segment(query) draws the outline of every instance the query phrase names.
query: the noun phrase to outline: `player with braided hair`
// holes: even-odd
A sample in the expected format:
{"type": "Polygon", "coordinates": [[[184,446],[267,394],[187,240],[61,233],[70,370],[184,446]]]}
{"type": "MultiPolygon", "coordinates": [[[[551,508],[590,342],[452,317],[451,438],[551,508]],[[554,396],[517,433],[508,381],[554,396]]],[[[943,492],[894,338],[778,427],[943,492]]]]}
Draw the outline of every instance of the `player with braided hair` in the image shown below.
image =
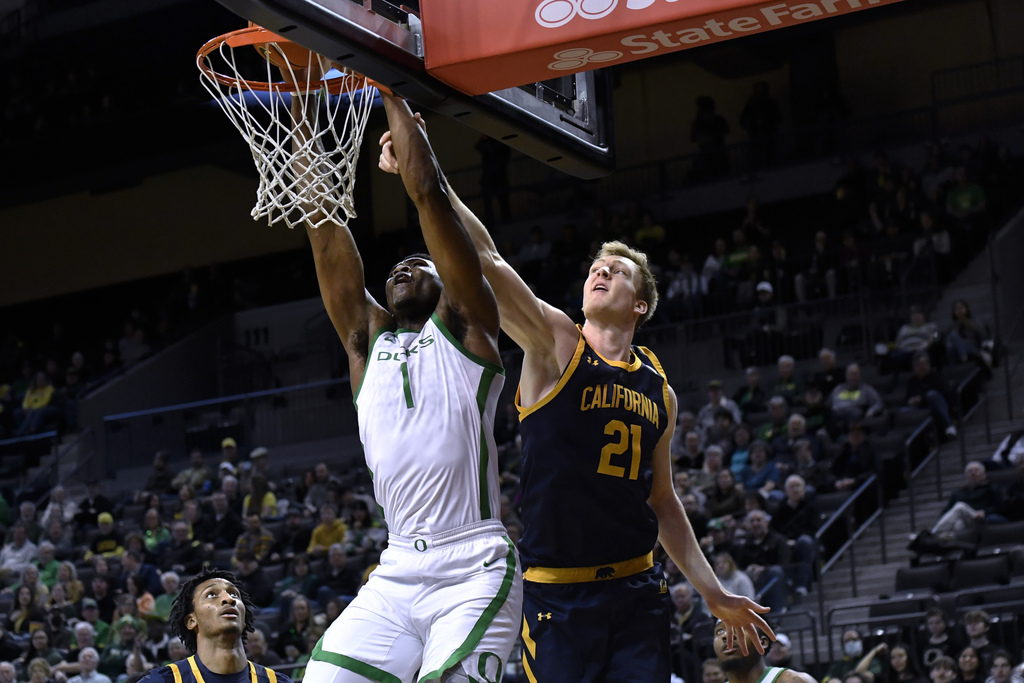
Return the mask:
{"type": "Polygon", "coordinates": [[[254,630],[254,605],[232,572],[204,567],[198,574],[183,584],[172,608],[169,619],[170,630],[181,640],[192,655],[185,659],[151,671],[141,683],[291,683],[289,677],[247,660],[244,646],[247,634],[254,630]]]}

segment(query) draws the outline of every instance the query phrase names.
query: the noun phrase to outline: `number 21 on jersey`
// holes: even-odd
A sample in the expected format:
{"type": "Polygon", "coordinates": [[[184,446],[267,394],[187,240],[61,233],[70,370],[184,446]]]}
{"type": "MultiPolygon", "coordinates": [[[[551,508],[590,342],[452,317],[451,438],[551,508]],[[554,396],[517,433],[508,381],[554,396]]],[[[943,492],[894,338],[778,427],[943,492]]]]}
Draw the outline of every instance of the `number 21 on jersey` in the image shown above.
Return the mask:
{"type": "Polygon", "coordinates": [[[604,431],[606,435],[613,437],[613,440],[602,448],[597,473],[621,478],[626,476],[626,468],[622,465],[613,464],[613,458],[618,462],[625,462],[619,456],[629,451],[631,455],[628,478],[635,481],[638,477],[641,457],[641,425],[627,425],[620,420],[612,420],[606,424],[604,431]]]}

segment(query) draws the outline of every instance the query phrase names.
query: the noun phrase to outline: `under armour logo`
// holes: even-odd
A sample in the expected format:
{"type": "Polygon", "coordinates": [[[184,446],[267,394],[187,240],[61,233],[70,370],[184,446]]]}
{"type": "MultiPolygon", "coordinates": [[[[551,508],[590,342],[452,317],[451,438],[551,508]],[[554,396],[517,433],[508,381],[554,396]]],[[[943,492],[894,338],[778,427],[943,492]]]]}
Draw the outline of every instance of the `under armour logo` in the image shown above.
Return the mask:
{"type": "Polygon", "coordinates": [[[546,613],[538,613],[538,621],[547,619],[548,620],[552,619],[552,614],[553,613],[550,612],[546,613]]]}
{"type": "Polygon", "coordinates": [[[589,356],[585,357],[585,361],[589,364],[594,366],[598,366],[599,362],[595,359],[589,356]]]}
{"type": "Polygon", "coordinates": [[[613,578],[615,572],[615,568],[610,566],[606,566],[597,569],[595,573],[595,579],[606,579],[613,578]]]}
{"type": "Polygon", "coordinates": [[[554,70],[578,70],[589,64],[596,64],[614,61],[622,57],[624,53],[617,51],[609,51],[595,52],[588,48],[571,48],[557,52],[553,56],[556,61],[549,64],[548,68],[554,70]]]}

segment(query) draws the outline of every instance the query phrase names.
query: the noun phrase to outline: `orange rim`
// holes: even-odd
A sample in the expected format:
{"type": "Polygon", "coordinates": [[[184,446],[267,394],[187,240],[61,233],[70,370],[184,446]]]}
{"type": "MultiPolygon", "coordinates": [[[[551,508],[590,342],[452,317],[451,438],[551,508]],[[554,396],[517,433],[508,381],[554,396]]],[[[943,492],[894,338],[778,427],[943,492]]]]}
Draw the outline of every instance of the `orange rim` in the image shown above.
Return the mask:
{"type": "MultiPolygon", "coordinates": [[[[250,45],[254,46],[268,43],[293,44],[293,42],[258,26],[251,26],[223,34],[209,41],[201,47],[197,54],[196,59],[199,69],[209,77],[224,86],[234,86],[241,82],[254,91],[271,92],[269,91],[300,92],[298,84],[284,80],[276,82],[253,80],[228,76],[213,69],[209,64],[208,57],[226,43],[231,48],[250,45]]],[[[362,89],[355,85],[360,82],[362,75],[334,61],[330,61],[331,66],[348,76],[355,76],[355,79],[343,77],[319,79],[315,82],[334,95],[349,93],[362,89]]],[[[391,95],[391,90],[371,79],[366,79],[367,86],[391,95]]]]}

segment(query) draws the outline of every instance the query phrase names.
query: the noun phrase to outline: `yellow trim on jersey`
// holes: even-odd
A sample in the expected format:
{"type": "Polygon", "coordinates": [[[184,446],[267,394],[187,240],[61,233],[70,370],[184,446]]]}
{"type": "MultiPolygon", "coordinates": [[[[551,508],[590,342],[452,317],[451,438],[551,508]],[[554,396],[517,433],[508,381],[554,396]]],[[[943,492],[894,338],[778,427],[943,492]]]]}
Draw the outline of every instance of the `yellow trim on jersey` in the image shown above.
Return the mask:
{"type": "MultiPolygon", "coordinates": [[[[611,360],[606,358],[602,355],[592,346],[591,346],[595,354],[607,364],[632,372],[638,370],[642,365],[640,358],[635,353],[631,353],[632,360],[628,362],[611,360]]],[[[581,330],[582,335],[582,327],[581,330]]]]}
{"type": "MultiPolygon", "coordinates": [[[[195,661],[195,655],[188,657],[187,660],[197,683],[206,683],[195,661]]],[[[251,661],[248,661],[251,677],[251,683],[258,683],[258,678],[255,666],[251,661]]],[[[173,663],[170,665],[175,676],[175,683],[180,683],[181,679],[180,674],[176,665],[173,663]]],[[[270,676],[272,670],[268,669],[268,677],[271,677],[271,683],[274,683],[276,676],[270,676]]]]}
{"type": "Polygon", "coordinates": [[[516,392],[515,404],[519,412],[519,417],[520,421],[548,403],[555,397],[568,381],[577,367],[586,344],[581,331],[577,346],[571,359],[555,387],[546,395],[530,407],[524,408],[521,405],[521,383],[516,392]]]}
{"type": "Polygon", "coordinates": [[[269,683],[277,683],[277,678],[276,673],[274,670],[264,667],[268,677],[269,683]]]}
{"type": "Polygon", "coordinates": [[[665,403],[664,407],[667,414],[670,409],[670,403],[669,384],[667,376],[660,362],[657,357],[648,347],[640,346],[639,349],[647,356],[664,380],[663,389],[663,395],[665,403]]]}
{"type": "Polygon", "coordinates": [[[533,673],[529,663],[529,658],[535,659],[536,659],[536,644],[530,634],[527,620],[523,619],[522,637],[524,648],[522,659],[523,669],[530,683],[537,683],[536,679],[533,673]],[[530,654],[528,659],[527,654],[530,654]]]}
{"type": "Polygon", "coordinates": [[[176,663],[172,663],[168,666],[170,666],[173,676],[175,683],[182,683],[182,679],[181,674],[179,668],[176,663]]]}
{"type": "Polygon", "coordinates": [[[523,579],[531,582],[551,584],[582,583],[618,578],[634,575],[653,567],[653,551],[643,556],[620,562],[589,567],[559,568],[531,567],[524,572],[523,579]]]}

